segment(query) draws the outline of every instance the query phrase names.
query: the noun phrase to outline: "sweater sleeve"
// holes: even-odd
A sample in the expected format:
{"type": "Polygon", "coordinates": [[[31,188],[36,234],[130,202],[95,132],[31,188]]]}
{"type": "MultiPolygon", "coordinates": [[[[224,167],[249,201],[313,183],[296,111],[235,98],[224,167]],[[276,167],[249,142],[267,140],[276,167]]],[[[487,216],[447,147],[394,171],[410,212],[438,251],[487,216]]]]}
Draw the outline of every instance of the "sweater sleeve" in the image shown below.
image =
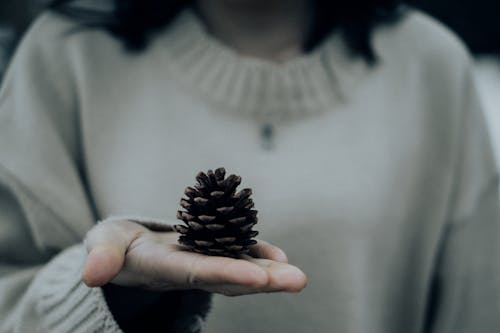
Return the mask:
{"type": "Polygon", "coordinates": [[[86,287],[81,281],[81,271],[86,252],[81,242],[94,220],[79,172],[76,102],[65,49],[62,44],[62,33],[67,23],[51,14],[46,14],[37,20],[21,44],[5,77],[0,93],[0,332],[121,332],[109,310],[101,289],[86,287]]]}
{"type": "Polygon", "coordinates": [[[455,182],[451,197],[448,222],[443,232],[440,251],[436,265],[431,298],[431,303],[426,331],[438,333],[496,332],[500,326],[500,219],[498,175],[487,127],[476,93],[470,67],[468,66],[461,95],[462,100],[461,125],[458,134],[457,157],[454,174],[455,182]]]}
{"type": "MultiPolygon", "coordinates": [[[[91,206],[92,201],[85,188],[82,155],[80,151],[80,129],[78,109],[78,71],[82,69],[77,35],[82,32],[75,24],[52,13],[45,13],[33,25],[20,45],[6,75],[0,91],[0,333],[51,332],[57,333],[76,332],[121,332],[132,328],[119,326],[115,316],[128,302],[135,302],[136,307],[127,307],[128,313],[138,308],[145,314],[137,317],[154,324],[146,300],[157,299],[155,318],[169,323],[169,332],[199,332],[210,303],[210,294],[199,291],[175,291],[152,296],[122,288],[89,288],[81,282],[82,269],[86,254],[82,241],[86,233],[96,222],[91,206]],[[159,309],[171,309],[170,313],[160,313],[159,309]]],[[[133,220],[153,230],[162,230],[166,228],[148,219],[134,218],[133,220]]],[[[142,329],[149,330],[145,324],[142,329]]]]}

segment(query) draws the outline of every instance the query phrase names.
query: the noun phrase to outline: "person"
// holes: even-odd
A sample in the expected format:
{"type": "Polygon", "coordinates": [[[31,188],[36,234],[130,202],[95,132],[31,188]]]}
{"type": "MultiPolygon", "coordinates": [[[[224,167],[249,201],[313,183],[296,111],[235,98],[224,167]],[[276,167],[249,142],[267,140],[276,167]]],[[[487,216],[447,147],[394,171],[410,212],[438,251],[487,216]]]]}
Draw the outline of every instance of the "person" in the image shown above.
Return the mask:
{"type": "Polygon", "coordinates": [[[197,171],[222,166],[243,176],[244,182],[254,189],[261,236],[284,249],[291,261],[307,273],[307,286],[301,293],[279,293],[231,298],[217,296],[205,327],[207,332],[492,332],[500,325],[500,305],[498,180],[497,172],[470,71],[470,59],[461,42],[431,18],[390,1],[320,1],[201,0],[195,1],[147,1],[88,2],[58,1],[32,27],[19,48],[5,79],[0,97],[1,232],[0,331],[90,332],[149,331],[200,332],[207,312],[209,293],[237,295],[275,291],[300,291],[306,284],[306,276],[295,266],[287,264],[287,256],[278,248],[261,241],[248,258],[236,259],[202,256],[180,250],[170,229],[181,192],[197,171]]]}
{"type": "MultiPolygon", "coordinates": [[[[107,149],[105,141],[84,142],[92,137],[84,129],[83,110],[85,97],[75,90],[79,80],[72,76],[69,62],[77,59],[77,54],[71,55],[60,48],[71,47],[73,38],[88,37],[87,33],[65,39],[64,33],[76,25],[50,11],[38,19],[22,43],[5,78],[0,99],[0,180],[0,332],[166,332],[199,332],[210,303],[209,291],[230,295],[282,291],[297,292],[305,286],[306,278],[298,268],[287,264],[287,257],[281,249],[262,241],[251,248],[251,257],[240,259],[205,256],[188,251],[176,244],[178,236],[167,221],[160,219],[175,213],[185,185],[193,183],[196,170],[206,166],[206,162],[192,150],[193,160],[189,166],[186,162],[162,160],[160,152],[157,163],[142,161],[140,169],[128,170],[117,151],[133,155],[130,144],[123,142],[105,154],[102,166],[92,165],[97,160],[82,151],[87,144],[95,154],[107,149]],[[181,177],[172,177],[175,169],[183,163],[187,172],[181,177]],[[130,180],[124,179],[113,185],[121,171],[131,172],[130,180]],[[150,173],[153,166],[162,168],[156,176],[150,173]],[[96,219],[105,220],[94,227],[96,219]],[[107,179],[103,184],[99,179],[102,175],[107,179]],[[146,218],[150,214],[160,218],[146,218]]],[[[155,142],[142,142],[140,151],[150,154],[154,151],[155,142]]],[[[147,117],[147,100],[143,100],[134,111],[147,117]]],[[[91,106],[98,118],[112,108],[91,106]]],[[[161,150],[167,149],[179,138],[172,138],[161,150]]],[[[160,103],[154,109],[164,114],[165,105],[160,103]]],[[[127,116],[114,113],[116,123],[127,116]]],[[[132,83],[131,73],[124,74],[128,83],[132,83]]],[[[98,61],[90,66],[97,70],[102,61],[98,61]]],[[[104,100],[111,102],[118,96],[108,96],[104,100]]],[[[112,50],[90,47],[107,53],[112,50]]],[[[123,128],[118,131],[124,133],[130,130],[123,128]]],[[[95,125],[106,123],[98,119],[95,125]]],[[[119,58],[128,59],[124,52],[119,58]]],[[[175,125],[169,121],[165,125],[175,125]]]]}

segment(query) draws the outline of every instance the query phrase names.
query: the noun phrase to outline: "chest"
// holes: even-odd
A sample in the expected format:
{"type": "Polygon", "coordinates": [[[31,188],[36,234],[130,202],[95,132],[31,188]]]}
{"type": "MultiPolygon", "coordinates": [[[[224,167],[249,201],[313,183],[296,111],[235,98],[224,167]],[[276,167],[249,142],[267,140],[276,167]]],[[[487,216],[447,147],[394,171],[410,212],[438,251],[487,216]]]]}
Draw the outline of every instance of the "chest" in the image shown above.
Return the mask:
{"type": "Polygon", "coordinates": [[[379,112],[385,105],[374,105],[370,108],[360,105],[338,106],[334,109],[273,126],[272,133],[262,134],[262,124],[250,118],[221,111],[167,85],[160,88],[148,87],[134,91],[133,95],[102,99],[103,101],[116,100],[121,102],[100,105],[84,113],[83,130],[88,175],[92,194],[100,215],[119,214],[144,215],[174,219],[184,188],[193,183],[197,171],[224,166],[228,171],[243,176],[243,185],[254,190],[254,199],[259,210],[263,228],[281,228],[285,225],[303,224],[307,219],[341,228],[372,228],[382,221],[400,221],[408,208],[408,200],[417,183],[424,152],[418,126],[418,120],[405,116],[395,118],[379,112]],[[272,148],[267,150],[265,141],[271,141],[272,148]],[[400,126],[406,127],[403,133],[400,126]]]}

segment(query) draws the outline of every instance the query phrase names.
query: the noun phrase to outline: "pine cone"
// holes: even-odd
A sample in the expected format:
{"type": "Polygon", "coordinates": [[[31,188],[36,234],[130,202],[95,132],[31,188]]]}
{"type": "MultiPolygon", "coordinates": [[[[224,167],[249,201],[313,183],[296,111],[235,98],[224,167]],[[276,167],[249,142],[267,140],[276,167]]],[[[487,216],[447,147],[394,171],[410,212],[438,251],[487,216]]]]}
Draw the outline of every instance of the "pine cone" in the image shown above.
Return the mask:
{"type": "Polygon", "coordinates": [[[199,182],[193,187],[187,187],[184,194],[189,198],[181,198],[180,205],[186,210],[177,212],[177,218],[185,222],[187,226],[181,225],[174,225],[174,229],[181,234],[179,242],[196,252],[211,255],[234,257],[250,252],[248,246],[258,243],[253,239],[259,232],[251,229],[257,222],[257,211],[252,209],[254,204],[251,198],[252,190],[247,188],[236,193],[236,188],[241,182],[241,177],[232,174],[225,179],[225,168],[217,168],[214,173],[211,169],[207,173],[199,172],[195,179],[199,182]]]}

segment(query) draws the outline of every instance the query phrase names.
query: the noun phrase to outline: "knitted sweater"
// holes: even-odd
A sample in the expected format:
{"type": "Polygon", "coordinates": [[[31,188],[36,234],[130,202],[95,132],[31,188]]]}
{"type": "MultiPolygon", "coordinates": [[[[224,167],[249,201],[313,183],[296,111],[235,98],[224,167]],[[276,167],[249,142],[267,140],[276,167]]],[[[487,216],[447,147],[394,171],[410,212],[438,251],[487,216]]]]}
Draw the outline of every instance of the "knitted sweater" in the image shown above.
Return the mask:
{"type": "MultiPolygon", "coordinates": [[[[118,41],[99,29],[73,29],[75,24],[53,14],[45,14],[35,23],[21,45],[5,79],[0,96],[0,332],[116,332],[120,331],[99,288],[89,289],[79,281],[85,252],[80,241],[96,221],[110,215],[152,216],[173,222],[180,195],[198,170],[222,166],[243,176],[244,184],[252,187],[260,218],[261,237],[284,248],[291,262],[302,268],[309,277],[309,285],[302,293],[247,296],[234,298],[218,297],[207,327],[207,332],[328,332],[359,333],[440,332],[493,332],[500,327],[500,267],[497,262],[500,251],[500,232],[496,168],[471,77],[469,59],[461,44],[446,30],[420,13],[411,12],[397,25],[378,28],[373,38],[380,64],[370,68],[361,60],[351,56],[338,36],[333,35],[311,53],[281,64],[243,57],[208,35],[192,12],[186,11],[141,54],[127,54],[118,41]]],[[[193,303],[185,302],[179,326],[192,324],[176,331],[197,331],[203,313],[192,313],[193,303]]]]}

